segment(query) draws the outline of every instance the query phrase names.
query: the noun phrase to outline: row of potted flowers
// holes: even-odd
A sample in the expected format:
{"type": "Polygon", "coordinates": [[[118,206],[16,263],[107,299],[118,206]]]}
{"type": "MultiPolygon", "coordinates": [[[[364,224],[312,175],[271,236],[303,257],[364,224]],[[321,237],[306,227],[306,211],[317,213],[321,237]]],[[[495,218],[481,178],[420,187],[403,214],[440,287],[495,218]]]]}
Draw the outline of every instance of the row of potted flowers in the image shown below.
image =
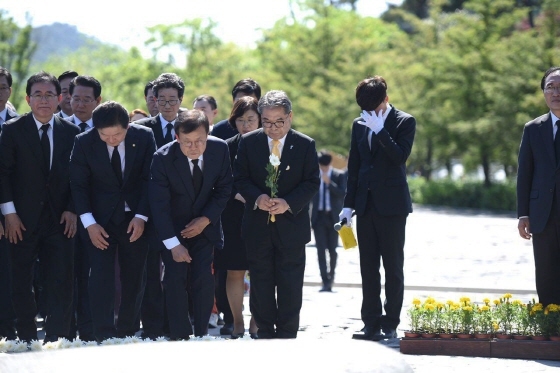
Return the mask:
{"type": "Polygon", "coordinates": [[[459,301],[449,300],[445,302],[439,301],[432,297],[427,297],[423,302],[416,297],[407,311],[410,326],[410,330],[405,336],[422,335],[429,337],[438,336],[442,338],[478,336],[484,338],[499,337],[525,339],[523,338],[560,340],[560,305],[550,304],[545,307],[534,300],[528,303],[524,303],[520,300],[512,299],[512,295],[508,293],[492,301],[488,298],[483,299],[482,303],[475,303],[468,297],[461,297],[459,301]]]}

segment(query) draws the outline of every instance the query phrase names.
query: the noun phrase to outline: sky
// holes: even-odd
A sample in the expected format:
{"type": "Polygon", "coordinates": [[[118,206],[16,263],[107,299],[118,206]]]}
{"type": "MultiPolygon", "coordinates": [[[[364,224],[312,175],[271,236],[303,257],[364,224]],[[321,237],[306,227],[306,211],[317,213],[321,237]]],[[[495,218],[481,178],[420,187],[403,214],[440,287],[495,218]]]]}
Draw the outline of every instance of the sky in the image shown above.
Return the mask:
{"type": "MultiPolygon", "coordinates": [[[[171,24],[180,23],[186,19],[201,18],[209,18],[218,23],[215,32],[220,39],[226,42],[232,41],[241,46],[253,47],[261,35],[259,29],[270,29],[277,20],[290,14],[289,0],[159,0],[154,1],[96,0],[88,1],[52,0],[48,1],[30,0],[0,0],[0,7],[21,26],[26,25],[28,18],[34,27],[51,24],[57,22],[75,25],[80,32],[95,37],[101,41],[118,45],[126,49],[135,46],[142,47],[144,42],[148,37],[147,27],[159,24],[171,24]]],[[[387,9],[387,3],[400,4],[403,0],[358,0],[357,5],[357,12],[363,16],[377,17],[387,9]]]]}

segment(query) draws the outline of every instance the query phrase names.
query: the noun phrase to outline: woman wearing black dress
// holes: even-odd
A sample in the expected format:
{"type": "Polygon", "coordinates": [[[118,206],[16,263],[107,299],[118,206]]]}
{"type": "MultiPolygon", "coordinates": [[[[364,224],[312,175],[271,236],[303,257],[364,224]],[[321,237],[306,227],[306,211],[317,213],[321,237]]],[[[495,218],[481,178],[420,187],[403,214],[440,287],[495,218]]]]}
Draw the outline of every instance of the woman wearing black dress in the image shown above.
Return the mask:
{"type": "MultiPolygon", "coordinates": [[[[234,325],[231,337],[235,339],[244,336],[245,329],[242,311],[245,288],[244,279],[248,265],[245,245],[241,233],[241,227],[245,201],[237,191],[233,188],[231,197],[222,214],[222,226],[224,237],[224,249],[216,251],[214,261],[215,269],[228,269],[226,284],[226,292],[234,320],[234,325]]],[[[229,147],[231,163],[233,165],[237,153],[238,145],[242,135],[257,129],[261,126],[260,119],[257,109],[258,101],[253,97],[246,96],[239,99],[235,102],[228,121],[230,126],[237,128],[239,134],[226,140],[229,147]]],[[[251,317],[249,332],[252,338],[256,338],[257,328],[256,324],[251,317]]]]}

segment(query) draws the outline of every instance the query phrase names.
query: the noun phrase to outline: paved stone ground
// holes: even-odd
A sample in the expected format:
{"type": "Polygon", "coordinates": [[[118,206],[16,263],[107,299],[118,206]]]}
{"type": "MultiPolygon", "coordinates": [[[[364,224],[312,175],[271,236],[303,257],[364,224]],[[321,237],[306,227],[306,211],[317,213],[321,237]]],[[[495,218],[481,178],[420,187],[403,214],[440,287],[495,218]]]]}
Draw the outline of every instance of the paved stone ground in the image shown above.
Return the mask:
{"type": "MultiPolygon", "coordinates": [[[[513,215],[501,215],[472,211],[462,211],[415,206],[415,211],[408,219],[405,252],[405,300],[399,328],[399,337],[407,327],[406,310],[413,298],[431,296],[443,300],[452,299],[457,300],[462,296],[469,296],[474,301],[480,301],[487,296],[494,299],[508,292],[525,302],[536,296],[534,289],[534,266],[531,243],[520,238],[517,232],[517,221],[513,215]]],[[[402,358],[416,372],[482,371],[537,372],[559,372],[560,361],[457,357],[449,356],[406,355],[399,353],[399,339],[383,342],[355,341],[351,339],[352,333],[363,327],[360,317],[361,296],[358,249],[346,250],[340,247],[335,286],[332,293],[320,293],[320,279],[314,242],[307,246],[307,262],[305,275],[304,298],[297,344],[304,343],[311,359],[321,355],[319,350],[325,341],[329,343],[325,358],[353,362],[362,361],[363,346],[371,346],[372,372],[376,361],[382,361],[385,354],[402,358]],[[333,345],[340,348],[340,354],[332,354],[333,345]]],[[[247,346],[240,369],[233,367],[230,371],[252,371],[241,369],[250,359],[253,344],[260,344],[265,341],[239,341],[247,346]]],[[[0,369],[3,362],[22,361],[29,354],[0,354],[0,369]]],[[[222,343],[216,343],[216,348],[208,348],[209,354],[198,358],[211,360],[219,357],[222,343]]],[[[246,326],[250,318],[247,296],[245,302],[246,326]]],[[[219,336],[219,329],[210,329],[211,335],[219,336]]],[[[237,341],[229,341],[228,348],[237,341]]]]}

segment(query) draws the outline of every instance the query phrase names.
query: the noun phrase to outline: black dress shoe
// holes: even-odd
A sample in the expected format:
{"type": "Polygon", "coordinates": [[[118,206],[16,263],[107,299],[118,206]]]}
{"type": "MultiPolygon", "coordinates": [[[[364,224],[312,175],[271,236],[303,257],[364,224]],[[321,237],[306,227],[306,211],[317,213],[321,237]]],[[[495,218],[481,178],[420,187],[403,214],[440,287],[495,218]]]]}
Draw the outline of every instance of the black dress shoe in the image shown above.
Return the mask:
{"type": "Polygon", "coordinates": [[[363,329],[358,332],[353,334],[352,339],[362,340],[379,341],[383,339],[384,339],[384,335],[381,333],[380,328],[371,328],[366,326],[363,329]]]}
{"type": "Polygon", "coordinates": [[[43,345],[44,344],[51,342],[57,342],[59,340],[59,336],[57,335],[46,335],[43,341],[43,345]]]}
{"type": "Polygon", "coordinates": [[[332,289],[330,285],[323,285],[320,291],[321,292],[332,292],[332,289]]]}
{"type": "Polygon", "coordinates": [[[258,333],[250,333],[250,338],[253,339],[259,339],[258,333]]]}
{"type": "Polygon", "coordinates": [[[223,325],[221,329],[220,327],[220,335],[231,335],[233,332],[233,323],[227,323],[223,325]]]}
{"type": "Polygon", "coordinates": [[[231,333],[230,339],[234,339],[243,338],[244,336],[244,332],[240,332],[242,333],[231,333]]]}
{"type": "Polygon", "coordinates": [[[257,333],[257,339],[272,339],[276,338],[276,333],[274,332],[268,332],[259,330],[257,333]]]}
{"type": "Polygon", "coordinates": [[[397,333],[396,329],[388,328],[383,328],[383,332],[384,334],[383,339],[390,339],[397,338],[397,333]]]}

